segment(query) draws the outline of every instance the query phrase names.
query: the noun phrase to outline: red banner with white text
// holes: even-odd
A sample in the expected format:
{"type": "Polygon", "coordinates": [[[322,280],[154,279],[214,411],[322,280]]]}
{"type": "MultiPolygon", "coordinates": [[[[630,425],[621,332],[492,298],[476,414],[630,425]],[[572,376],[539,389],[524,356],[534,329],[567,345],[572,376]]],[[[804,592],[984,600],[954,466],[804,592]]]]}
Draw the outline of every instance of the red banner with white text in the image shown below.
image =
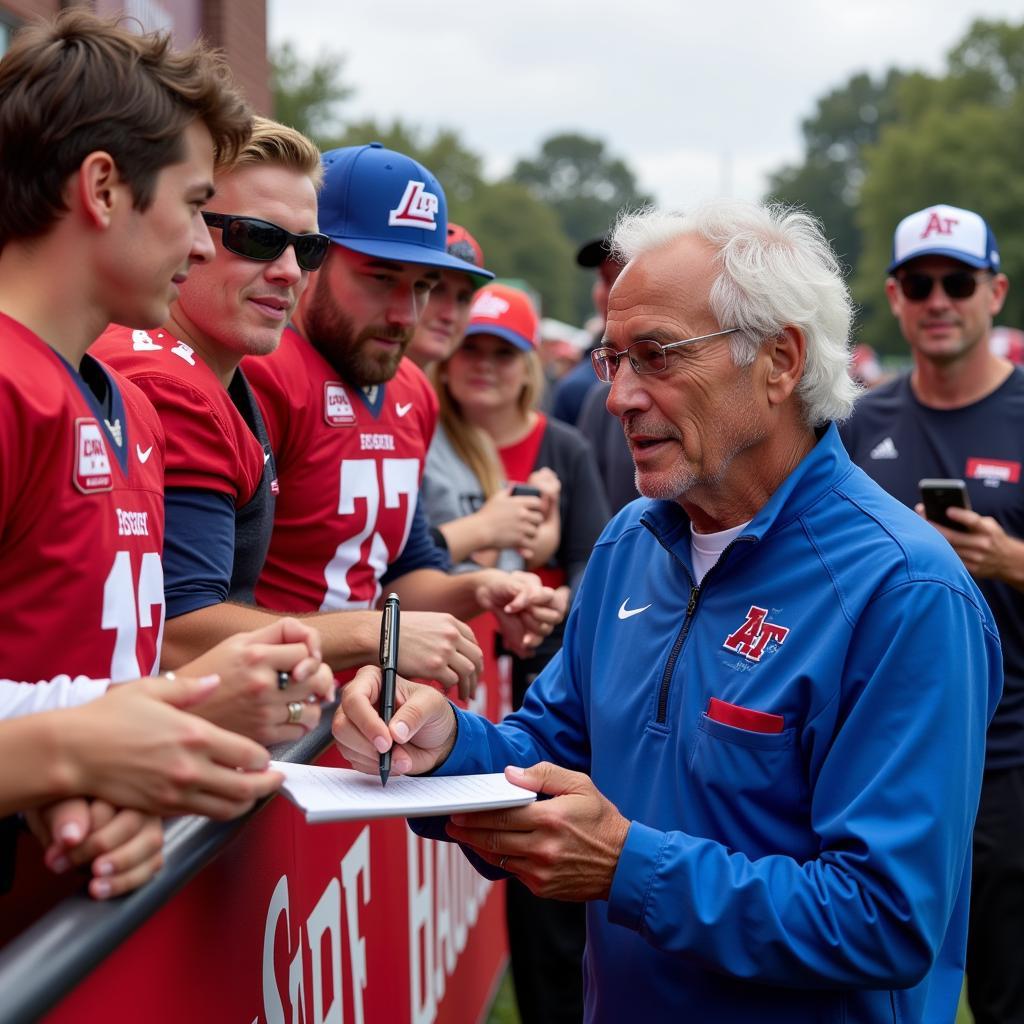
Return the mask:
{"type": "MultiPolygon", "coordinates": [[[[290,801],[275,797],[210,864],[75,988],[45,1019],[51,1024],[89,1021],[206,1022],[249,1024],[471,1024],[483,1017],[507,956],[503,886],[481,879],[454,845],[419,839],[401,820],[308,825],[290,801]]],[[[472,708],[498,721],[510,707],[509,673],[492,658],[493,641],[483,626],[476,630],[485,650],[486,668],[472,708]]],[[[317,763],[342,764],[332,747],[317,763]]]]}

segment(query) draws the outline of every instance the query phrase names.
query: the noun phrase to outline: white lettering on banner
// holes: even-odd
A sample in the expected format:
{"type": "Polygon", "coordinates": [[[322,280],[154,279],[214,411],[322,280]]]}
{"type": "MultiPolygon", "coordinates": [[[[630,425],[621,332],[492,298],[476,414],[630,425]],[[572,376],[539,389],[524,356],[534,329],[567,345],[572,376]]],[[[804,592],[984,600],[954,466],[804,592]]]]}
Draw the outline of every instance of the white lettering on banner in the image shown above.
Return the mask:
{"type": "MultiPolygon", "coordinates": [[[[354,1024],[364,1024],[363,993],[367,984],[366,938],[361,934],[359,922],[359,903],[367,904],[371,897],[370,868],[370,828],[365,828],[341,860],[341,876],[345,894],[346,920],[348,931],[353,998],[354,1024]],[[362,875],[362,900],[357,897],[357,880],[362,875]]],[[[341,992],[340,981],[337,991],[341,992]]]]}
{"type": "Polygon", "coordinates": [[[409,915],[410,1017],[412,1024],[431,1024],[436,1017],[437,1005],[434,981],[433,891],[433,843],[419,838],[410,829],[407,833],[407,859],[409,915]],[[422,870],[422,885],[418,882],[422,870]]]}
{"type": "Polygon", "coordinates": [[[306,1003],[304,983],[304,967],[302,937],[302,930],[300,925],[297,936],[296,951],[289,967],[289,997],[292,1010],[292,1024],[298,1024],[306,1019],[306,1003]]]}
{"type": "MultiPolygon", "coordinates": [[[[331,876],[305,922],[305,936],[300,922],[293,937],[287,873],[279,878],[268,904],[262,948],[262,990],[265,1024],[344,1024],[342,953],[342,898],[345,904],[344,924],[348,941],[353,1023],[365,1024],[365,992],[369,976],[366,939],[362,933],[360,911],[372,899],[370,826],[365,826],[339,861],[339,877],[331,876]],[[278,930],[282,925],[286,931],[288,964],[287,1001],[279,986],[274,954],[278,930]],[[305,954],[310,956],[311,993],[306,991],[305,954]],[[331,1003],[325,1007],[324,996],[329,986],[331,1003]]],[[[421,839],[409,830],[407,841],[411,1024],[433,1024],[449,978],[455,970],[492,883],[481,877],[455,845],[421,839]]]]}
{"type": "MultiPolygon", "coordinates": [[[[370,901],[370,829],[365,827],[342,858],[340,864],[341,886],[337,877],[331,877],[306,921],[306,939],[310,957],[312,1012],[309,1024],[343,1024],[341,893],[344,886],[355,1024],[364,1023],[363,995],[367,982],[366,942],[360,931],[359,903],[366,904],[370,901]],[[332,1002],[324,1008],[325,971],[330,971],[332,1002]],[[357,882],[362,875],[362,899],[358,899],[357,882]],[[325,955],[323,941],[324,935],[330,936],[325,955]]],[[[288,999],[292,1024],[307,1021],[302,928],[299,924],[293,954],[287,875],[282,875],[276,886],[267,911],[263,945],[262,979],[264,1012],[267,1024],[288,1024],[275,974],[274,947],[279,920],[283,914],[290,958],[288,976],[288,999]]]]}
{"type": "Polygon", "coordinates": [[[411,1024],[432,1024],[446,986],[446,977],[453,973],[459,956],[466,947],[469,927],[476,923],[480,909],[492,883],[480,876],[456,846],[419,838],[410,829],[407,839],[407,861],[409,904],[410,1010],[411,1024]]]}
{"type": "Polygon", "coordinates": [[[439,842],[434,845],[435,877],[435,953],[434,960],[435,970],[433,982],[436,1001],[440,1002],[444,997],[447,976],[454,971],[457,958],[452,932],[452,901],[450,861],[453,857],[463,859],[461,851],[450,843],[439,842]]]}
{"type": "Polygon", "coordinates": [[[264,934],[262,972],[263,1006],[267,1024],[285,1024],[284,1011],[276,981],[274,969],[274,945],[278,919],[284,913],[289,954],[291,950],[291,934],[289,914],[289,900],[287,876],[283,874],[278,881],[268,907],[264,934]]]}
{"type": "Polygon", "coordinates": [[[332,877],[307,920],[307,935],[311,959],[313,1017],[310,1024],[343,1024],[342,1003],[341,932],[341,891],[338,879],[332,877]],[[333,999],[326,1012],[323,1005],[324,989],[323,981],[324,971],[321,962],[323,935],[330,934],[328,964],[331,970],[333,999]]]}
{"type": "Polygon", "coordinates": [[[474,696],[470,697],[467,703],[467,712],[479,715],[483,717],[487,717],[487,686],[485,682],[481,681],[474,696]]]}

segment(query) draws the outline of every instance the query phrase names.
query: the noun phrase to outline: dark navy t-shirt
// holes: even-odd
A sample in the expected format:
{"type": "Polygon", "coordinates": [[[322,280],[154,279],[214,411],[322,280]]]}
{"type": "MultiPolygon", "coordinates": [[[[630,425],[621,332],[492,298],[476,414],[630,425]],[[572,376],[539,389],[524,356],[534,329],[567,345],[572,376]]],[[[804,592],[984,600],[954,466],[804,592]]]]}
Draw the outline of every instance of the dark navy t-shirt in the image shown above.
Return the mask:
{"type": "MultiPolygon", "coordinates": [[[[994,517],[1011,537],[1024,539],[1024,372],[1017,368],[995,392],[968,406],[947,410],[927,408],[915,398],[908,375],[868,393],[858,401],[852,419],[841,428],[841,435],[853,461],[894,497],[911,507],[920,501],[918,481],[924,478],[953,478],[965,480],[972,508],[979,514],[994,517]]],[[[997,769],[1024,765],[1024,593],[1005,583],[980,578],[977,582],[993,612],[1002,640],[1005,678],[1003,697],[989,731],[986,768],[997,769]]]]}

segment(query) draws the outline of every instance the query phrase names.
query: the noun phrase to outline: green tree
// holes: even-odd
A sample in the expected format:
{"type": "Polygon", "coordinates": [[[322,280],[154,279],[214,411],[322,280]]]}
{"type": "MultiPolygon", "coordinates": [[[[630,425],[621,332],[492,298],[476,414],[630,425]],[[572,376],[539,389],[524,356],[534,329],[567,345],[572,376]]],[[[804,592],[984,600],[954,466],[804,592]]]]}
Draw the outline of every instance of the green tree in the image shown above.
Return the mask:
{"type": "Polygon", "coordinates": [[[341,55],[325,53],[312,62],[300,57],[291,43],[285,42],[270,53],[274,118],[302,132],[319,144],[324,138],[341,129],[339,106],[352,95],[353,89],[343,82],[344,59],[341,55]]]}
{"type": "Polygon", "coordinates": [[[367,120],[351,123],[324,148],[339,146],[361,145],[378,140],[386,147],[408,155],[422,163],[441,181],[450,205],[454,202],[471,200],[483,183],[481,158],[466,147],[454,130],[442,128],[429,138],[419,131],[397,119],[388,124],[367,120]]]}
{"type": "Polygon", "coordinates": [[[621,208],[628,206],[637,206],[650,201],[650,197],[640,191],[633,173],[624,161],[607,153],[601,140],[574,133],[562,133],[544,140],[537,158],[518,160],[510,179],[527,187],[534,196],[555,209],[569,238],[577,244],[604,233],[621,208]]]}
{"type": "MultiPolygon", "coordinates": [[[[633,173],[624,161],[609,154],[601,140],[575,133],[563,133],[545,139],[536,158],[518,160],[510,179],[527,188],[535,198],[551,207],[557,214],[565,234],[574,246],[605,233],[621,209],[637,207],[651,201],[651,197],[641,191],[633,173]]],[[[592,314],[591,299],[592,273],[582,271],[570,260],[572,283],[572,306],[569,318],[581,323],[592,314]]]]}
{"type": "Polygon", "coordinates": [[[566,236],[555,210],[535,197],[522,185],[509,181],[483,185],[469,202],[458,201],[453,206],[453,219],[465,225],[481,243],[487,267],[501,277],[523,279],[541,294],[543,315],[571,321],[575,315],[573,287],[576,268],[573,260],[575,247],[566,236]]]}
{"type": "Polygon", "coordinates": [[[1015,26],[1005,22],[978,19],[972,25],[964,39],[953,48],[948,57],[950,76],[963,82],[972,79],[978,83],[978,101],[1009,104],[1024,86],[1024,23],[1015,26]]]}
{"type": "Polygon", "coordinates": [[[861,237],[856,218],[860,189],[864,178],[863,148],[877,139],[882,127],[897,118],[897,94],[905,75],[892,69],[876,81],[865,73],[857,74],[818,101],[815,113],[802,124],[806,158],[801,164],[784,167],[770,175],[768,194],[772,199],[807,209],[822,220],[828,236],[841,259],[851,267],[856,266],[861,250],[861,237]]]}
{"type": "MultiPolygon", "coordinates": [[[[927,205],[942,202],[978,211],[990,222],[999,242],[1003,268],[1014,282],[1024,282],[1024,178],[1020,173],[1020,140],[1024,135],[1024,92],[1018,91],[1008,107],[970,103],[952,111],[943,106],[934,107],[912,122],[891,126],[867,153],[867,174],[862,194],[860,220],[864,233],[864,252],[853,284],[854,298],[867,307],[863,322],[864,339],[884,352],[904,353],[904,344],[881,296],[886,267],[890,258],[893,230],[902,217],[927,205]]],[[[1015,326],[1024,325],[1024,290],[1011,288],[1000,322],[1015,326]]]]}
{"type": "MultiPolygon", "coordinates": [[[[904,215],[932,203],[945,202],[978,210],[992,223],[1000,243],[1004,266],[1011,276],[1024,274],[1024,186],[1019,179],[1019,141],[1024,123],[1024,26],[978,19],[947,55],[947,72],[936,76],[892,69],[876,81],[865,74],[856,75],[818,101],[815,114],[804,123],[805,157],[801,164],[783,168],[770,177],[771,197],[805,206],[821,218],[841,258],[855,269],[853,292],[858,304],[860,337],[885,352],[905,354],[905,346],[887,308],[883,287],[894,227],[904,215]]],[[[1012,291],[1001,321],[1013,324],[1024,323],[1024,296],[1012,291]]]]}

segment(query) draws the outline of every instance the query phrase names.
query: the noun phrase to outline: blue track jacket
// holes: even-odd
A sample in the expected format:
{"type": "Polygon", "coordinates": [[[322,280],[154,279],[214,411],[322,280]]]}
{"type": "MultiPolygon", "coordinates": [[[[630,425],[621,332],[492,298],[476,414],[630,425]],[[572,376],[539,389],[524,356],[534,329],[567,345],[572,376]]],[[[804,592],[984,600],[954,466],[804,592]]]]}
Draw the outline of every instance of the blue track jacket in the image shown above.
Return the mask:
{"type": "MultiPolygon", "coordinates": [[[[563,650],[532,685],[522,708],[498,726],[458,710],[458,739],[440,774],[472,773],[547,760],[587,774],[631,823],[607,902],[590,903],[585,968],[587,1022],[787,1023],[953,1022],[961,985],[967,932],[971,836],[982,776],[986,729],[1002,689],[1000,644],[989,610],[962,564],[938,533],[852,466],[832,426],[697,587],[692,582],[689,522],[678,503],[640,500],[626,507],[606,528],[593,553],[566,630],[563,650]]],[[[440,838],[443,824],[436,819],[414,826],[440,838]]]]}

